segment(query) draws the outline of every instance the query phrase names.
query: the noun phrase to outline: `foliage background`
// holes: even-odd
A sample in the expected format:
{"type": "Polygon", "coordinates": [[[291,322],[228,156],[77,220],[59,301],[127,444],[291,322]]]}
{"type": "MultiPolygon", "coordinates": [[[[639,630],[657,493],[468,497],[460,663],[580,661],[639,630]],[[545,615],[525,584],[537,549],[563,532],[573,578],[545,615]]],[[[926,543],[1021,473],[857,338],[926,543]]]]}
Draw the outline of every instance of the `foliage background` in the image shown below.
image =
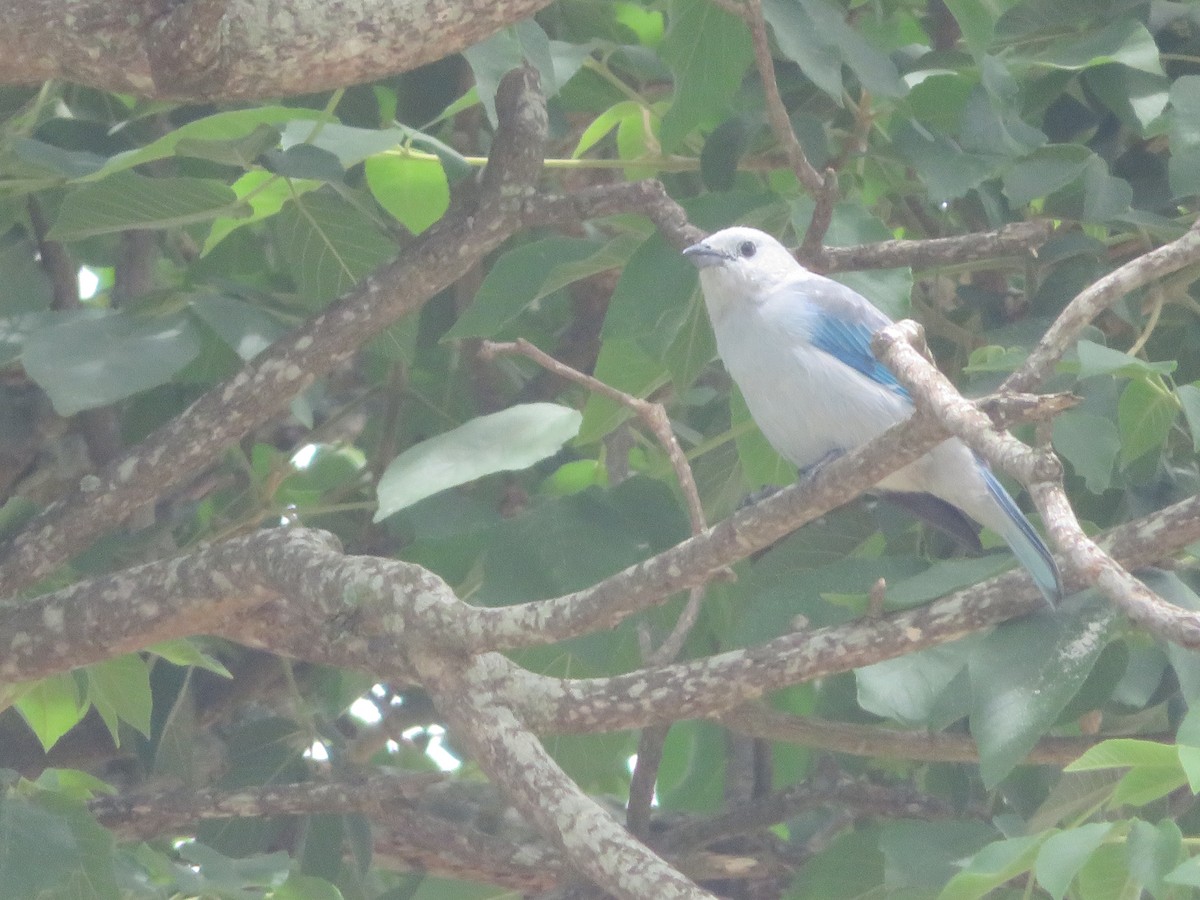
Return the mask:
{"type": "MultiPolygon", "coordinates": [[[[799,244],[815,209],[772,131],[749,29],[724,3],[562,0],[460,54],[379,82],[268,103],[172,104],[60,82],[0,91],[0,362],[0,450],[7,534],[69,484],[151,433],[293,326],[318,312],[441,218],[488,157],[499,76],[525,59],[537,69],[549,99],[552,149],[543,180],[563,191],[657,177],[701,229],[752,223],[799,244]]],[[[290,415],[262,425],[130,525],[113,531],[44,584],[45,589],[284,521],[332,530],[352,553],[394,556],[432,569],[474,605],[507,605],[577,591],[688,536],[688,514],[664,452],[616,402],[549,375],[522,357],[481,355],[481,341],[523,338],[619,390],[663,401],[693,467],[708,522],[726,517],[750,490],[794,477],[758,434],[720,367],[691,268],[645,217],[625,213],[522,234],[293,401],[290,415]]],[[[763,0],[779,93],[809,161],[838,173],[828,246],[973,234],[1039,216],[1055,222],[1053,235],[1034,251],[931,267],[837,272],[892,316],[922,320],[942,369],[970,396],[993,390],[1073,296],[1115,267],[1187,230],[1200,192],[1200,7],[1177,3],[973,0],[951,3],[763,0]]],[[[668,733],[658,776],[656,817],[708,816],[790,785],[837,785],[843,775],[892,790],[892,804],[857,803],[835,790],[782,816],[772,832],[773,878],[727,884],[729,896],[1187,896],[1200,882],[1194,860],[1197,655],[1150,640],[1086,592],[1063,605],[931,650],[793,687],[770,698],[773,708],[823,722],[862,725],[881,742],[856,755],[758,740],[754,787],[745,792],[744,740],[709,722],[680,721],[668,733]],[[979,761],[894,751],[885,729],[972,736],[979,761]],[[1045,736],[1077,739],[1077,750],[1114,735],[1148,738],[1101,745],[1071,771],[1020,763],[1045,736]],[[895,798],[913,795],[924,803],[911,814],[895,798]]],[[[461,754],[421,691],[197,638],[6,689],[11,708],[0,717],[0,765],[38,781],[11,780],[0,804],[0,880],[14,896],[485,897],[511,890],[396,872],[369,859],[373,839],[362,812],[201,823],[143,843],[115,843],[84,806],[99,778],[124,790],[163,783],[228,788],[295,782],[365,766],[433,769],[426,745],[461,754]]],[[[1188,270],[1125,299],[1094,323],[1047,387],[1083,398],[1048,429],[1078,515],[1099,531],[1197,493],[1200,438],[1200,305],[1188,270]]],[[[859,501],[822,518],[710,586],[681,657],[694,658],[861,616],[880,577],[891,609],[921,604],[1009,567],[1005,552],[967,559],[889,508],[859,501]]],[[[670,630],[684,598],[600,633],[513,655],[535,672],[582,678],[632,671],[670,630]]],[[[547,736],[546,747],[583,790],[624,801],[637,734],[547,736]]],[[[1166,599],[1197,610],[1196,573],[1189,557],[1144,579],[1166,599]]],[[[454,778],[479,781],[470,759],[454,778]]]]}

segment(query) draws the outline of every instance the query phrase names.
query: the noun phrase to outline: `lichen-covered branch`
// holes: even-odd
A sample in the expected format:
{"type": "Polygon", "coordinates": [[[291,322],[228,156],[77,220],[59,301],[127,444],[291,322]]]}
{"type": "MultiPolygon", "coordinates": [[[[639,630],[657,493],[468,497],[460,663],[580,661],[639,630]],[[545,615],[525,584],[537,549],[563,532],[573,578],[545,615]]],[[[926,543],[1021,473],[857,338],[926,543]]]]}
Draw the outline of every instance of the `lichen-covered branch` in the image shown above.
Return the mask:
{"type": "Polygon", "coordinates": [[[452,55],[549,5],[550,0],[364,0],[353,3],[259,2],[255,0],[189,0],[180,4],[161,0],[1,0],[0,19],[6,23],[0,37],[0,85],[25,85],[55,79],[75,82],[96,89],[160,99],[227,102],[311,93],[384,78],[452,55]]]}

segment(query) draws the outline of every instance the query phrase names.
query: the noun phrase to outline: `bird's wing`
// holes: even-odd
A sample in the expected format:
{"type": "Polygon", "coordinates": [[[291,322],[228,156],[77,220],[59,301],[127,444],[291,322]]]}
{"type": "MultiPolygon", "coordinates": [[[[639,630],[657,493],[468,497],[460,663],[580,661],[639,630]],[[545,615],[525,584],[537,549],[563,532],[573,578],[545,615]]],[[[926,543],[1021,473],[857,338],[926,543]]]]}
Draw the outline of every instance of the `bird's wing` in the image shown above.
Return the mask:
{"type": "Polygon", "coordinates": [[[892,374],[873,354],[870,344],[873,335],[892,321],[853,289],[832,280],[819,276],[810,275],[791,282],[782,289],[806,305],[811,312],[809,340],[812,345],[824,351],[878,384],[907,399],[909,395],[892,374]]]}

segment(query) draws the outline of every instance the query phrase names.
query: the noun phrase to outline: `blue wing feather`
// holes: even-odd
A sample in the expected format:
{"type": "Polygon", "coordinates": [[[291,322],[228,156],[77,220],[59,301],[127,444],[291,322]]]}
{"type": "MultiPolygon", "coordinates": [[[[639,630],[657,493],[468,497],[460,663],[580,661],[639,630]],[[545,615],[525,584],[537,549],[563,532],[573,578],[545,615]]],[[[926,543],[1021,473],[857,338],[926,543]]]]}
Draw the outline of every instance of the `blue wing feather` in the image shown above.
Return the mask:
{"type": "Polygon", "coordinates": [[[850,321],[822,311],[818,315],[810,340],[814,346],[828,353],[866,377],[908,400],[908,393],[889,370],[872,354],[870,343],[874,332],[866,323],[850,321]]]}

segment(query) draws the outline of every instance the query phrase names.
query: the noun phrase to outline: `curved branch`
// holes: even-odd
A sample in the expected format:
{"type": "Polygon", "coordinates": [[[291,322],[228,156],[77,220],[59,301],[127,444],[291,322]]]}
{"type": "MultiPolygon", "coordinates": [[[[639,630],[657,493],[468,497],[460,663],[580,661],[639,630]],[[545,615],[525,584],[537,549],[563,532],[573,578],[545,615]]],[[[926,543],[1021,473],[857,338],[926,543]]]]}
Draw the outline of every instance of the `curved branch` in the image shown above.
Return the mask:
{"type": "Polygon", "coordinates": [[[465,745],[483,770],[506,792],[516,808],[559,846],[573,866],[615,896],[632,900],[650,897],[666,900],[715,900],[712,894],[702,890],[627,832],[616,819],[583,793],[509,709],[488,702],[491,671],[483,657],[468,660],[415,651],[414,659],[428,690],[456,739],[465,745]]]}
{"type": "Polygon", "coordinates": [[[1131,260],[1092,284],[1075,297],[1062,312],[1033,349],[1020,368],[1007,378],[1001,388],[1001,392],[1030,390],[1049,376],[1058,360],[1070,349],[1084,327],[1103,311],[1132,291],[1200,260],[1200,219],[1184,235],[1174,241],[1131,260]]]}
{"type": "MultiPolygon", "coordinates": [[[[718,719],[722,725],[748,736],[798,744],[808,748],[868,757],[882,757],[927,762],[979,763],[979,748],[975,738],[968,734],[933,732],[918,730],[907,731],[881,726],[839,722],[789,714],[760,705],[747,705],[722,714],[718,719]]],[[[1026,764],[1066,766],[1109,735],[1084,737],[1043,737],[1025,757],[1026,764]]],[[[1173,742],[1172,736],[1163,735],[1161,740],[1173,742]]]]}
{"type": "Polygon", "coordinates": [[[0,20],[6,24],[0,42],[0,84],[14,85],[61,79],[108,91],[195,102],[248,100],[322,91],[392,76],[456,53],[549,5],[550,0],[364,0],[353,3],[312,3],[288,0],[267,3],[251,0],[0,0],[0,20]]]}

